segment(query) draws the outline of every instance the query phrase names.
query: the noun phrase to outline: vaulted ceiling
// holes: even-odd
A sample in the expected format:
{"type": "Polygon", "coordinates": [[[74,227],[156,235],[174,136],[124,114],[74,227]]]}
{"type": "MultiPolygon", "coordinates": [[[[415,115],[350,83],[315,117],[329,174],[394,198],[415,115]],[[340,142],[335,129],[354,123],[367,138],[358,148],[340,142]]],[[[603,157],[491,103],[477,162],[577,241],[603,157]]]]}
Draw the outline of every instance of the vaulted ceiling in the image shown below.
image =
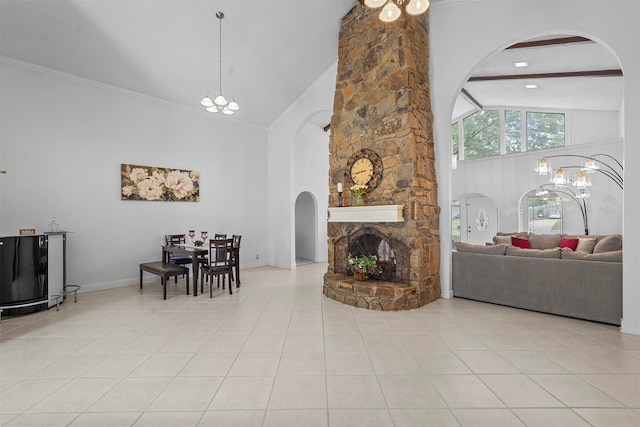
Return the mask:
{"type": "Polygon", "coordinates": [[[232,95],[240,105],[241,112],[224,120],[239,120],[265,129],[337,60],[337,45],[341,18],[356,4],[356,0],[299,0],[295,1],[255,0],[206,1],[198,0],[0,0],[0,55],[135,92],[190,108],[201,110],[200,101],[209,91],[217,92],[219,84],[219,22],[215,15],[218,10],[226,14],[222,24],[222,88],[224,93],[232,95]]]}
{"type": "MultiPolygon", "coordinates": [[[[199,102],[209,91],[217,92],[219,84],[219,22],[215,15],[218,10],[226,13],[222,25],[222,88],[225,95],[232,95],[242,108],[238,114],[225,118],[266,129],[337,60],[338,35],[342,18],[358,0],[242,0],[213,1],[197,0],[0,0],[0,54],[5,61],[42,67],[137,93],[202,112],[199,102]]],[[[536,91],[525,91],[521,80],[497,80],[470,82],[464,86],[482,105],[544,106],[550,108],[618,109],[622,98],[622,77],[607,78],[545,79],[536,91]]],[[[482,76],[609,68],[620,68],[613,56],[600,45],[593,43],[548,49],[537,48],[505,50],[479,65],[472,75],[482,76]],[[530,64],[527,71],[513,70],[514,60],[527,60],[530,64]]],[[[459,0],[431,0],[434,8],[459,0]]],[[[471,109],[463,98],[457,107],[471,109]]]]}
{"type": "Polygon", "coordinates": [[[623,77],[619,62],[607,48],[600,44],[585,38],[563,34],[536,38],[517,43],[488,58],[476,67],[465,85],[454,110],[453,117],[457,118],[477,109],[506,106],[538,109],[575,109],[617,111],[621,108],[623,93],[623,77]],[[518,67],[514,64],[525,62],[526,66],[518,67]],[[535,88],[526,88],[532,84],[535,88]]]}

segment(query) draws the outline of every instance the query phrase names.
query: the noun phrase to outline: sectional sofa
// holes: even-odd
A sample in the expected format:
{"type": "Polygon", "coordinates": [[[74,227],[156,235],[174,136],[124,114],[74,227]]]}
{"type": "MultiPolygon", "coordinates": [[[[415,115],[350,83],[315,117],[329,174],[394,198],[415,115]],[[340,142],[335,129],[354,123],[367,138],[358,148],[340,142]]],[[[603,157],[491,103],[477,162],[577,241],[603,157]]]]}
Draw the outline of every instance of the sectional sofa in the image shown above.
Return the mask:
{"type": "Polygon", "coordinates": [[[620,325],[622,314],[622,238],[621,234],[585,236],[555,235],[541,235],[526,233],[498,233],[492,243],[483,246],[457,243],[452,255],[452,286],[454,296],[464,298],[570,317],[612,324],[620,325]]]}

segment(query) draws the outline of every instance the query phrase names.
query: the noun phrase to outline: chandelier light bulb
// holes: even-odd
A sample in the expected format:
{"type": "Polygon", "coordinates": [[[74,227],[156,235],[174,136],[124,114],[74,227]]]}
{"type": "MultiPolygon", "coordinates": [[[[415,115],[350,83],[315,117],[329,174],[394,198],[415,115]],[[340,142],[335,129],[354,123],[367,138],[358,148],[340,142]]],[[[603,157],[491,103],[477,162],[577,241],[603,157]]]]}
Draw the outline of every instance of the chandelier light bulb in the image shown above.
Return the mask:
{"type": "Polygon", "coordinates": [[[402,13],[399,7],[395,4],[393,0],[389,0],[382,10],[379,15],[380,20],[384,22],[394,22],[400,17],[402,13]]]}
{"type": "Polygon", "coordinates": [[[221,106],[223,106],[227,104],[227,101],[225,97],[221,94],[219,94],[213,101],[216,105],[221,106]]]}
{"type": "Polygon", "coordinates": [[[213,102],[208,95],[206,97],[202,99],[201,104],[204,108],[210,107],[214,105],[213,102]]]}
{"type": "Polygon", "coordinates": [[[584,170],[588,173],[593,173],[596,171],[595,170],[599,169],[599,166],[594,158],[588,157],[585,162],[585,166],[584,170]]]}
{"type": "Polygon", "coordinates": [[[546,158],[542,158],[544,159],[539,159],[537,162],[537,166],[534,170],[540,175],[547,175],[551,170],[549,162],[546,158]]]}
{"type": "Polygon", "coordinates": [[[404,10],[410,15],[419,15],[427,11],[430,5],[430,0],[410,0],[408,4],[404,10]]]}
{"type": "Polygon", "coordinates": [[[551,182],[558,186],[562,186],[566,184],[566,180],[564,176],[564,171],[561,167],[554,172],[552,175],[551,182]]]}
{"type": "Polygon", "coordinates": [[[222,113],[226,115],[230,115],[234,114],[234,110],[233,112],[228,106],[226,106],[222,109],[222,113]]]}
{"type": "Polygon", "coordinates": [[[385,4],[386,0],[365,0],[364,3],[366,6],[371,8],[376,9],[383,6],[385,4]]]}
{"type": "Polygon", "coordinates": [[[234,101],[236,100],[232,100],[228,105],[228,109],[234,112],[239,110],[240,109],[239,105],[234,101]]]}
{"type": "Polygon", "coordinates": [[[205,108],[205,110],[211,113],[216,113],[218,112],[218,108],[214,105],[205,108]]]}

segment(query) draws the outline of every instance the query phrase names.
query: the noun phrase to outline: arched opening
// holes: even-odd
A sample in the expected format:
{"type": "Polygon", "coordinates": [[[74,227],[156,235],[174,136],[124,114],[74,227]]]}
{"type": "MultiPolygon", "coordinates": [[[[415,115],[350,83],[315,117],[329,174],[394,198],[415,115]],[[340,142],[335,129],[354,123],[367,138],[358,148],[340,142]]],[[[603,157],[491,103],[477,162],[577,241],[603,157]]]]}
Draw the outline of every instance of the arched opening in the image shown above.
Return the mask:
{"type": "MultiPolygon", "coordinates": [[[[624,79],[619,62],[608,47],[582,35],[557,33],[524,38],[489,56],[474,67],[463,85],[452,112],[451,144],[452,164],[452,195],[480,193],[495,202],[499,215],[500,231],[525,230],[539,218],[523,222],[519,203],[520,197],[531,189],[538,189],[549,183],[549,177],[544,177],[534,171],[538,158],[551,157],[556,168],[571,166],[569,179],[577,180],[573,175],[580,167],[566,164],[558,158],[589,156],[595,153],[622,160],[623,150],[623,117],[621,113],[624,79]]],[[[588,204],[591,233],[622,233],[622,194],[613,181],[597,174],[592,177],[593,186],[588,204]]],[[[546,222],[562,223],[561,232],[578,234],[586,231],[585,221],[573,220],[580,213],[578,204],[556,192],[566,202],[561,213],[559,209],[536,209],[536,215],[543,215],[546,222]]],[[[457,237],[453,228],[457,206],[452,204],[452,241],[457,237]]],[[[460,214],[460,239],[464,241],[464,216],[460,214]]],[[[459,210],[465,209],[461,201],[459,210]]]]}
{"type": "Polygon", "coordinates": [[[316,202],[312,194],[308,192],[303,192],[298,195],[295,204],[295,255],[296,265],[300,265],[314,262],[318,259],[316,238],[317,232],[317,215],[316,202]]]}

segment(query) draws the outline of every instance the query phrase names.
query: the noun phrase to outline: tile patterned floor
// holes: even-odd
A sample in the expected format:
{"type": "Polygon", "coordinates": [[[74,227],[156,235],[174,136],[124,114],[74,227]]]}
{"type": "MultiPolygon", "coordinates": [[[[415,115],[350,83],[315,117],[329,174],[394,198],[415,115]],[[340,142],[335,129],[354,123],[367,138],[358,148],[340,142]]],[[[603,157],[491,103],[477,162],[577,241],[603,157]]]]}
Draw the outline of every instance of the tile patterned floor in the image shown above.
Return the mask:
{"type": "Polygon", "coordinates": [[[137,286],[80,294],[78,303],[66,301],[59,312],[52,310],[19,317],[5,317],[0,324],[0,426],[332,426],[640,426],[640,337],[619,333],[616,327],[463,300],[441,300],[409,312],[379,312],[347,307],[320,294],[326,264],[306,264],[293,271],[264,268],[243,270],[243,286],[232,295],[216,290],[214,295],[184,296],[184,283],[170,284],[168,300],[162,301],[160,284],[149,283],[141,294],[137,286]]]}

